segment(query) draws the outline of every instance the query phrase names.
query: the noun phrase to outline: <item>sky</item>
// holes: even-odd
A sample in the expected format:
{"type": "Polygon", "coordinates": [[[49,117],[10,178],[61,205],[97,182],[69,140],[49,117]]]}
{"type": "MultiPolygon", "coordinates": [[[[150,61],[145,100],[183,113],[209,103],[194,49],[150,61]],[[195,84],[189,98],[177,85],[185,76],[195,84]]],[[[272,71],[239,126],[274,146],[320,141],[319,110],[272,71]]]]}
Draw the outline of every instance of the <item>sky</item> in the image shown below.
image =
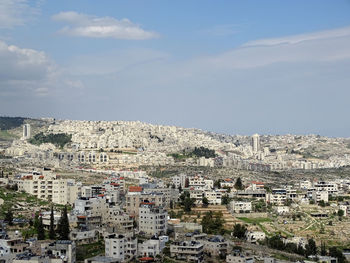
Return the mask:
{"type": "Polygon", "coordinates": [[[59,0],[0,0],[0,116],[51,117],[59,119],[94,120],[137,120],[150,123],[196,128],[220,133],[250,135],[254,133],[265,134],[317,134],[334,137],[350,137],[350,0],[263,0],[216,0],[179,0],[175,1],[161,0],[59,0]]]}

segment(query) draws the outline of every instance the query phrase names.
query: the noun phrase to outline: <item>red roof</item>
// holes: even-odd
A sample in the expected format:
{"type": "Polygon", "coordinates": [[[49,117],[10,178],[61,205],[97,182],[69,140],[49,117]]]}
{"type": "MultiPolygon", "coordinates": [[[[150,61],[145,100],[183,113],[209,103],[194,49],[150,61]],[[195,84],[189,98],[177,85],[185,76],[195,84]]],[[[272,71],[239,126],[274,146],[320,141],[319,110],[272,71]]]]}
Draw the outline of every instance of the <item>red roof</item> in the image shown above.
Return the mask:
{"type": "Polygon", "coordinates": [[[97,196],[101,197],[104,197],[104,194],[100,194],[97,196]]]}
{"type": "Polygon", "coordinates": [[[138,260],[143,261],[152,261],[155,259],[151,257],[143,257],[138,260]]]}
{"type": "Polygon", "coordinates": [[[155,205],[155,203],[153,202],[141,202],[141,204],[151,205],[155,205]]]}
{"type": "Polygon", "coordinates": [[[142,192],[142,187],[138,186],[129,186],[129,192],[142,192]]]}
{"type": "Polygon", "coordinates": [[[253,181],[252,182],[253,184],[257,184],[258,186],[258,184],[263,185],[264,183],[263,182],[253,181]]]}

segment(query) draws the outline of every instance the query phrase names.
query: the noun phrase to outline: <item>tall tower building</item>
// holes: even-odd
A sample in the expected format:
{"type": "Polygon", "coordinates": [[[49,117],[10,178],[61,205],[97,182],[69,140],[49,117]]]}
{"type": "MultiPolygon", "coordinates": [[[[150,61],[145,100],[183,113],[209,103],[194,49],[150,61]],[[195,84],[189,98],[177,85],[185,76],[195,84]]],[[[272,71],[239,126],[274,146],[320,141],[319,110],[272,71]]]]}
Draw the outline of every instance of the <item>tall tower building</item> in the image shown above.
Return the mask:
{"type": "Polygon", "coordinates": [[[29,139],[31,136],[31,129],[30,124],[24,124],[23,127],[23,139],[29,139]]]}
{"type": "Polygon", "coordinates": [[[253,152],[255,153],[260,151],[260,138],[258,134],[254,134],[252,137],[252,144],[253,152]]]}

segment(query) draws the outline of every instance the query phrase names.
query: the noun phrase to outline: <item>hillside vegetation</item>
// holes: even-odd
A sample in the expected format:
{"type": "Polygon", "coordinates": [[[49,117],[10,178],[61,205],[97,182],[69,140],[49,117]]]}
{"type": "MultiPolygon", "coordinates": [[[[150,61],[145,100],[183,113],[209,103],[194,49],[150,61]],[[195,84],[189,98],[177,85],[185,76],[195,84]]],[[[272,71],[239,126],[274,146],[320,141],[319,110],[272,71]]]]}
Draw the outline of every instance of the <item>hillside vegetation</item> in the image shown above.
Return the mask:
{"type": "Polygon", "coordinates": [[[54,134],[51,133],[46,135],[42,132],[39,133],[34,136],[34,137],[29,140],[30,143],[35,145],[39,145],[43,143],[51,143],[61,148],[63,148],[66,144],[71,142],[71,140],[72,136],[64,133],[54,134]]]}
{"type": "Polygon", "coordinates": [[[23,125],[24,121],[28,119],[29,118],[19,117],[10,117],[0,116],[0,130],[8,130],[16,128],[22,125],[23,125]]]}

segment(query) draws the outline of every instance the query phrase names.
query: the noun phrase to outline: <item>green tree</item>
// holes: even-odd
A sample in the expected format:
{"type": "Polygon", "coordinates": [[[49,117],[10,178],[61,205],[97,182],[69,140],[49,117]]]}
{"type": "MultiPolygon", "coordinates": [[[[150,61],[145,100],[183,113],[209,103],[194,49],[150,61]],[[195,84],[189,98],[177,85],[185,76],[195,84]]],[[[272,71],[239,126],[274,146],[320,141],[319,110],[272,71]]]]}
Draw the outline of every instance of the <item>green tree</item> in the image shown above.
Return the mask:
{"type": "Polygon", "coordinates": [[[9,209],[5,215],[4,221],[8,223],[10,226],[13,225],[13,213],[11,209],[9,209]]]}
{"type": "Polygon", "coordinates": [[[320,200],[319,203],[319,204],[321,207],[325,207],[326,205],[325,201],[324,200],[320,200]]]}
{"type": "Polygon", "coordinates": [[[244,188],[244,186],[240,177],[238,177],[236,181],[234,186],[235,188],[235,189],[239,190],[243,190],[244,188]]]}
{"type": "Polygon", "coordinates": [[[344,216],[344,211],[340,209],[339,211],[338,209],[337,215],[340,217],[344,216]]]}
{"type": "Polygon", "coordinates": [[[207,212],[206,212],[202,219],[201,223],[203,228],[203,232],[209,234],[224,234],[225,230],[224,231],[224,226],[225,220],[224,222],[223,216],[221,212],[217,213],[214,213],[211,211],[207,212]]]}
{"type": "Polygon", "coordinates": [[[306,251],[306,256],[315,255],[317,255],[317,247],[315,241],[311,238],[309,239],[308,240],[308,245],[307,243],[305,247],[306,251]]]}
{"type": "Polygon", "coordinates": [[[255,212],[266,212],[267,209],[265,201],[261,200],[259,200],[253,204],[253,208],[255,212]]]}
{"type": "Polygon", "coordinates": [[[56,239],[56,235],[54,223],[54,215],[53,206],[51,206],[50,222],[49,233],[49,239],[53,240],[56,239]]]}
{"type": "Polygon", "coordinates": [[[233,230],[233,236],[238,237],[236,238],[243,239],[245,236],[245,232],[246,234],[247,229],[245,225],[237,224],[235,224],[233,230]]]}
{"type": "Polygon", "coordinates": [[[34,221],[33,225],[35,229],[37,229],[39,224],[39,212],[36,212],[35,214],[34,221]]]}
{"type": "Polygon", "coordinates": [[[346,259],[341,250],[336,247],[330,247],[329,250],[329,256],[334,257],[338,259],[338,263],[342,263],[346,262],[346,259]]]}
{"type": "Polygon", "coordinates": [[[186,197],[184,201],[184,211],[186,212],[190,212],[192,208],[193,207],[195,202],[194,199],[190,198],[191,197],[186,197]]]}
{"type": "Polygon", "coordinates": [[[62,212],[60,220],[57,228],[58,236],[59,240],[69,240],[69,232],[70,234],[69,222],[67,212],[67,207],[65,206],[62,212]]]}
{"type": "Polygon", "coordinates": [[[208,207],[209,203],[208,199],[205,197],[203,197],[202,200],[203,207],[208,207]]]}
{"type": "Polygon", "coordinates": [[[322,241],[321,244],[321,248],[320,252],[321,256],[326,256],[327,254],[326,245],[324,241],[322,241]]]}
{"type": "Polygon", "coordinates": [[[221,187],[221,181],[223,180],[219,179],[217,180],[215,180],[213,186],[215,187],[213,188],[217,188],[220,189],[221,187]]]}
{"type": "Polygon", "coordinates": [[[45,232],[43,223],[42,218],[41,216],[39,219],[39,222],[37,226],[36,233],[37,231],[37,236],[38,240],[44,240],[45,238],[45,232]]]}
{"type": "Polygon", "coordinates": [[[227,194],[226,194],[222,196],[221,203],[223,205],[228,205],[230,203],[231,199],[227,194]]]}
{"type": "Polygon", "coordinates": [[[267,238],[267,243],[269,247],[280,250],[284,250],[285,249],[285,245],[280,235],[275,235],[270,238],[267,238]]]}

